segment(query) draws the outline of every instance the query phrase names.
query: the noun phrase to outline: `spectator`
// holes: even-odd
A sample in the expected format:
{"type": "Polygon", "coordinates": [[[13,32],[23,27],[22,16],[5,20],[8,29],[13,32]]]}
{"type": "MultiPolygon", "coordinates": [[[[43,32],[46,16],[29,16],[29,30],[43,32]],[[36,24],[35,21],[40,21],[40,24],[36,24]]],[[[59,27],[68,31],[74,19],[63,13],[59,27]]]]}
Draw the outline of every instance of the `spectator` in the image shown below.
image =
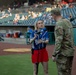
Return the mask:
{"type": "Polygon", "coordinates": [[[8,9],[8,13],[11,17],[12,16],[12,12],[11,14],[12,9],[9,7],[8,9]]]}
{"type": "Polygon", "coordinates": [[[15,17],[13,21],[13,24],[18,24],[18,22],[20,19],[20,15],[19,14],[15,14],[15,17]]]}
{"type": "Polygon", "coordinates": [[[23,14],[22,17],[20,20],[25,20],[25,16],[23,14]]]}

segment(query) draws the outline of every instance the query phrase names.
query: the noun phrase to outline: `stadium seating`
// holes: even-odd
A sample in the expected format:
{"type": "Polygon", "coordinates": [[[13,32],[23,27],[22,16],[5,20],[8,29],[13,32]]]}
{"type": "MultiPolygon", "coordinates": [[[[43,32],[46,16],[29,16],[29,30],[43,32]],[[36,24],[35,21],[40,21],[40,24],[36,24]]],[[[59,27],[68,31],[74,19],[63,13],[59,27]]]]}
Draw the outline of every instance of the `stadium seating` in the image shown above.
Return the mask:
{"type": "MultiPolygon", "coordinates": [[[[45,22],[46,27],[48,25],[55,25],[56,22],[52,19],[50,19],[48,18],[48,14],[52,14],[49,12],[42,12],[42,15],[38,17],[35,18],[29,17],[28,20],[19,20],[17,24],[14,25],[22,25],[23,26],[24,25],[29,26],[27,25],[32,26],[35,24],[35,21],[40,20],[44,20],[45,22]],[[45,17],[43,16],[46,15],[45,17]],[[50,22],[50,20],[51,20],[51,21],[50,22]]],[[[63,17],[68,19],[69,16],[71,13],[72,17],[76,17],[76,6],[72,7],[74,8],[62,8],[61,13],[63,17]]],[[[10,26],[15,24],[13,22],[15,15],[16,14],[11,14],[13,15],[2,19],[0,19],[0,24],[1,26],[4,25],[8,26],[9,24],[10,26]]],[[[24,13],[19,14],[21,18],[22,15],[28,16],[28,13],[24,12],[26,13],[22,12],[24,13]]],[[[74,24],[72,25],[76,25],[76,19],[70,23],[74,24]]],[[[1,18],[1,13],[0,16],[1,18]]]]}

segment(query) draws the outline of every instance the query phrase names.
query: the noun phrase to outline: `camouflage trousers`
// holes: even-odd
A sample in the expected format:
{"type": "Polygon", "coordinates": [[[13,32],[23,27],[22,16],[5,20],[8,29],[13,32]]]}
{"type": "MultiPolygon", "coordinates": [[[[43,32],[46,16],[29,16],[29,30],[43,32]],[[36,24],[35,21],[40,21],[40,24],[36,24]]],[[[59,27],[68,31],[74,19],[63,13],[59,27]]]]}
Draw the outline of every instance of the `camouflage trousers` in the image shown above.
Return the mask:
{"type": "Polygon", "coordinates": [[[69,57],[66,57],[62,55],[59,55],[56,61],[58,71],[58,75],[71,75],[72,66],[73,56],[69,57]]]}

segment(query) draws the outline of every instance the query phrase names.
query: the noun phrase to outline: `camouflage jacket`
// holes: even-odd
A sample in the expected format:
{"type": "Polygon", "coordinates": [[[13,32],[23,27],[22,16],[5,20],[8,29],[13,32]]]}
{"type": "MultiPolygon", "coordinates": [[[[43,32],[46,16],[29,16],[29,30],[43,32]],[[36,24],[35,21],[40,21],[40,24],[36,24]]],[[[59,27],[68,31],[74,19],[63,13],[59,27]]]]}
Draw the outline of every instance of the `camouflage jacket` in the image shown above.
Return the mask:
{"type": "Polygon", "coordinates": [[[54,31],[55,35],[55,49],[53,55],[54,56],[58,55],[56,54],[61,54],[68,57],[70,56],[74,56],[74,46],[73,33],[73,29],[72,25],[69,20],[65,19],[62,19],[60,20],[56,23],[55,32],[54,31]]]}

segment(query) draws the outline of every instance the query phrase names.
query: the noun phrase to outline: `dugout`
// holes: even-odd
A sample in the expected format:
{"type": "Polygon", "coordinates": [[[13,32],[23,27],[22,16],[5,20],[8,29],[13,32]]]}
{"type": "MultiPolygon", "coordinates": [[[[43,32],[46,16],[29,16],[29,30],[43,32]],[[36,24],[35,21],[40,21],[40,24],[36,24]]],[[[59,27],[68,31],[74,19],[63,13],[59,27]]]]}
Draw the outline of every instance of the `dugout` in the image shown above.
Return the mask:
{"type": "Polygon", "coordinates": [[[46,27],[49,33],[49,43],[50,45],[55,44],[55,40],[54,31],[55,26],[54,25],[52,26],[48,26],[46,27]]]}
{"type": "MultiPolygon", "coordinates": [[[[10,30],[15,31],[16,30],[17,31],[21,31],[24,35],[26,39],[26,42],[27,44],[29,39],[28,38],[29,34],[25,33],[27,32],[27,27],[29,26],[23,25],[24,26],[20,25],[22,26],[18,25],[9,25],[5,26],[7,25],[2,25],[1,27],[0,25],[0,30],[5,30],[7,32],[10,28],[10,30]]],[[[48,25],[44,27],[48,28],[47,29],[49,33],[49,44],[52,44],[50,45],[54,44],[55,40],[54,35],[54,27],[56,26],[52,25],[50,25],[52,26],[48,25]]],[[[31,29],[34,29],[34,26],[33,25],[29,27],[33,28],[31,29]]]]}
{"type": "MultiPolygon", "coordinates": [[[[27,31],[27,27],[29,26],[21,26],[15,25],[7,26],[9,25],[6,26],[2,25],[1,27],[0,25],[0,30],[4,30],[8,31],[9,29],[12,30],[19,30],[27,37],[25,33],[27,31]]],[[[55,42],[54,31],[55,25],[50,26],[50,25],[44,27],[48,28],[47,29],[49,33],[49,44],[54,44],[55,42]]],[[[74,43],[76,46],[76,26],[73,26],[74,39],[74,43]]],[[[32,30],[34,27],[35,26],[31,26],[32,30]]]]}
{"type": "MultiPolygon", "coordinates": [[[[55,44],[55,40],[54,31],[55,26],[48,26],[47,28],[49,32],[49,40],[50,38],[49,43],[50,44],[55,44]]],[[[74,44],[76,47],[76,26],[73,26],[73,33],[74,37],[73,35],[74,39],[74,44]]]]}

